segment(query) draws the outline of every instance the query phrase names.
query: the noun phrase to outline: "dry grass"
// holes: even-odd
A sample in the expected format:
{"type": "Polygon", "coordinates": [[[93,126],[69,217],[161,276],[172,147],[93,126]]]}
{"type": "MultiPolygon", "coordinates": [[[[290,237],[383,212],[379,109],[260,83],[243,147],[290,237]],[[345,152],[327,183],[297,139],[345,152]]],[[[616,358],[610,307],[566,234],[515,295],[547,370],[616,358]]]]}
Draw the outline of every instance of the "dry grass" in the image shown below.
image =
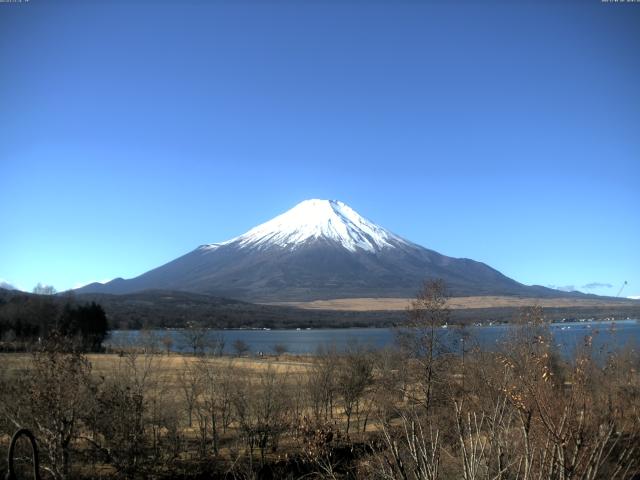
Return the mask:
{"type": "MultiPolygon", "coordinates": [[[[637,305],[633,300],[608,298],[604,299],[540,298],[524,297],[490,296],[471,296],[469,297],[458,297],[450,298],[447,304],[449,308],[454,309],[515,307],[524,307],[538,305],[544,308],[577,307],[598,307],[619,306],[623,304],[637,305]]],[[[405,311],[412,299],[406,298],[347,298],[345,299],[331,299],[306,302],[290,302],[270,303],[274,305],[292,306],[307,309],[349,311],[405,311]]]]}
{"type": "MultiPolygon", "coordinates": [[[[150,358],[153,363],[153,371],[156,378],[166,380],[168,384],[177,387],[179,374],[187,367],[201,361],[224,368],[230,365],[248,375],[256,375],[270,368],[278,374],[285,373],[292,375],[305,375],[312,365],[309,358],[290,355],[284,355],[278,358],[274,357],[266,357],[262,359],[241,357],[198,357],[186,355],[156,353],[152,357],[140,355],[136,361],[139,365],[150,358]]],[[[116,371],[122,362],[122,358],[117,354],[86,354],[87,359],[91,362],[93,374],[108,377],[116,371]]],[[[0,364],[5,372],[27,369],[30,363],[31,355],[27,353],[0,353],[0,364]]]]}
{"type": "MultiPolygon", "coordinates": [[[[261,372],[271,367],[278,373],[287,371],[291,373],[306,372],[312,364],[307,356],[284,355],[278,358],[272,356],[262,359],[242,357],[241,358],[228,356],[220,357],[200,357],[187,355],[158,353],[153,355],[157,369],[160,373],[164,373],[182,369],[185,365],[192,364],[206,358],[206,362],[223,367],[232,362],[235,367],[248,371],[261,372]]],[[[91,362],[94,372],[99,373],[111,371],[120,361],[120,355],[114,354],[86,354],[87,359],[91,362]]],[[[0,353],[0,365],[8,371],[27,368],[32,355],[28,353],[0,353]]]]}

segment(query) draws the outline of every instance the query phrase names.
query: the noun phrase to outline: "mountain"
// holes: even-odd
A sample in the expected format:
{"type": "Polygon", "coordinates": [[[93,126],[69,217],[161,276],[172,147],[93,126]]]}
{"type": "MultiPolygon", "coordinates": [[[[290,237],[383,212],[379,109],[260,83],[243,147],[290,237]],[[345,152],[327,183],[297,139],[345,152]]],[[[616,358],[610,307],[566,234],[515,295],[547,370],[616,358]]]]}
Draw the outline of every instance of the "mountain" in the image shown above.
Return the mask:
{"type": "Polygon", "coordinates": [[[7,282],[1,279],[0,280],[0,288],[7,290],[17,290],[14,286],[7,282]]]}
{"type": "Polygon", "coordinates": [[[152,289],[177,290],[234,298],[256,302],[301,301],[336,298],[369,297],[413,297],[426,278],[443,278],[451,295],[520,295],[542,297],[576,295],[537,286],[525,286],[483,263],[464,258],[451,258],[413,243],[364,218],[347,205],[339,201],[314,199],[304,201],[288,211],[226,242],[203,245],[171,262],[128,280],[119,278],[105,284],[94,283],[77,290],[81,293],[101,293],[122,294],[152,289]]]}

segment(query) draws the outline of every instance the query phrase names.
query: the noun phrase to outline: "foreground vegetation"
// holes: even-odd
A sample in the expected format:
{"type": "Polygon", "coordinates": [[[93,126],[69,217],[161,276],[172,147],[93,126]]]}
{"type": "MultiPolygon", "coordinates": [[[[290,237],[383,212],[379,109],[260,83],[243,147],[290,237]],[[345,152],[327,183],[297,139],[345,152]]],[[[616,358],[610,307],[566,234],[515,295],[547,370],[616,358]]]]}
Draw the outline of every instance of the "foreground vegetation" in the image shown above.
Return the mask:
{"type": "Polygon", "coordinates": [[[560,358],[539,309],[524,310],[511,337],[492,352],[477,350],[469,337],[463,357],[450,355],[438,343],[434,332],[447,316],[446,302],[435,284],[414,302],[407,327],[399,332],[398,349],[373,352],[356,345],[341,353],[326,349],[311,357],[256,358],[170,355],[151,345],[137,351],[84,355],[64,338],[54,335],[31,353],[0,355],[0,448],[7,449],[10,434],[20,426],[33,430],[41,450],[43,478],[324,478],[512,480],[549,479],[629,479],[640,473],[640,357],[634,349],[605,356],[593,350],[589,336],[572,360],[560,358]]]}

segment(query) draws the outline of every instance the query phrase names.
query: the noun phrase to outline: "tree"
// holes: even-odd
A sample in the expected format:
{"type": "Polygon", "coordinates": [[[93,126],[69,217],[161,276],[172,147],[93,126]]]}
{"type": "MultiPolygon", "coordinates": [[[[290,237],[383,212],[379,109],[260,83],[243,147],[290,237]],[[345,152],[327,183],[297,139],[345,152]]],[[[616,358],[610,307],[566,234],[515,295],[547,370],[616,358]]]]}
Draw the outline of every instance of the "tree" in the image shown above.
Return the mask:
{"type": "Polygon", "coordinates": [[[326,422],[333,413],[334,397],[336,393],[336,382],[337,354],[334,348],[319,348],[313,360],[313,364],[307,376],[307,390],[311,404],[312,412],[318,424],[322,421],[326,422]]]}
{"type": "Polygon", "coordinates": [[[70,472],[73,444],[78,437],[82,415],[91,409],[92,401],[95,391],[90,375],[91,366],[88,360],[81,354],[72,350],[67,339],[55,335],[48,340],[32,355],[30,368],[16,380],[14,401],[18,407],[13,413],[6,412],[16,427],[27,427],[33,430],[48,459],[48,466],[44,467],[57,479],[64,480],[70,477],[70,472]]]}
{"type": "Polygon", "coordinates": [[[438,382],[438,368],[442,359],[441,355],[446,351],[437,336],[437,329],[448,323],[450,314],[447,304],[448,298],[444,281],[440,279],[426,281],[407,310],[408,318],[405,327],[398,332],[398,339],[401,345],[409,355],[417,360],[420,370],[418,381],[422,389],[422,401],[428,413],[432,403],[434,391],[434,384],[438,382]]]}
{"type": "Polygon", "coordinates": [[[373,383],[373,363],[371,355],[359,346],[352,346],[340,359],[338,366],[337,377],[337,388],[343,400],[344,412],[347,417],[346,433],[349,433],[350,426],[353,413],[359,414],[360,402],[365,393],[367,388],[373,383]]]}
{"type": "Polygon", "coordinates": [[[52,286],[43,284],[39,282],[38,283],[35,287],[34,287],[32,291],[34,294],[45,295],[54,295],[57,293],[56,289],[52,286]]]}
{"type": "Polygon", "coordinates": [[[287,346],[283,344],[279,343],[273,346],[273,350],[277,357],[279,357],[287,352],[288,350],[287,346]]]}
{"type": "Polygon", "coordinates": [[[196,366],[200,388],[195,403],[195,411],[197,415],[200,433],[201,454],[205,455],[208,441],[210,437],[213,451],[217,455],[219,446],[219,431],[221,426],[225,430],[228,425],[231,403],[231,385],[230,380],[235,377],[233,364],[231,363],[221,368],[216,362],[206,358],[201,358],[196,366]]]}
{"type": "Polygon", "coordinates": [[[108,324],[105,312],[102,307],[94,302],[86,305],[78,305],[66,304],[57,322],[57,329],[59,333],[66,337],[71,338],[76,337],[79,341],[81,348],[86,351],[100,351],[104,340],[108,332],[108,324]]]}
{"type": "Polygon", "coordinates": [[[55,325],[60,313],[60,308],[54,297],[48,296],[20,295],[16,295],[7,302],[0,310],[0,323],[4,324],[3,330],[12,330],[17,341],[29,342],[30,341],[36,341],[40,338],[45,338],[55,330],[55,325]]]}
{"type": "Polygon", "coordinates": [[[250,348],[248,344],[244,341],[240,339],[236,339],[233,344],[233,347],[236,352],[238,356],[243,356],[247,354],[250,350],[250,348]]]}
{"type": "Polygon", "coordinates": [[[179,375],[179,384],[184,400],[188,416],[188,426],[192,428],[193,420],[193,414],[201,388],[200,380],[197,369],[186,360],[183,363],[183,368],[179,375]]]}
{"type": "Polygon", "coordinates": [[[15,340],[25,342],[33,342],[45,340],[50,336],[56,335],[74,339],[74,348],[79,348],[86,351],[100,351],[102,343],[108,332],[108,323],[106,315],[102,307],[94,302],[83,305],[76,304],[72,299],[68,299],[63,308],[58,298],[48,295],[25,295],[15,296],[0,308],[0,338],[6,331],[11,331],[15,340]]]}
{"type": "Polygon", "coordinates": [[[201,325],[194,323],[189,323],[186,328],[182,330],[182,334],[187,344],[193,351],[193,355],[203,354],[207,344],[208,330],[201,325]]]}
{"type": "Polygon", "coordinates": [[[174,342],[173,338],[170,334],[166,334],[161,338],[161,342],[164,346],[166,350],[167,355],[169,355],[173,346],[174,342]]]}
{"type": "MultiPolygon", "coordinates": [[[[101,385],[96,395],[96,408],[85,415],[85,421],[90,430],[99,434],[89,441],[102,452],[106,453],[108,461],[127,478],[134,478],[145,466],[148,461],[149,436],[146,428],[149,422],[148,417],[152,412],[151,408],[156,403],[151,401],[154,391],[159,396],[165,397],[158,386],[155,365],[157,357],[153,354],[140,355],[132,351],[121,356],[113,366],[113,370],[101,385]]],[[[156,418],[152,418],[154,426],[161,422],[156,418]]]]}
{"type": "Polygon", "coordinates": [[[287,387],[287,373],[276,373],[271,366],[266,370],[260,373],[257,384],[246,377],[236,384],[236,389],[233,396],[233,402],[241,434],[246,445],[249,454],[250,468],[253,462],[253,452],[256,447],[260,450],[262,464],[264,464],[266,451],[269,446],[275,451],[280,437],[286,430],[289,424],[290,400],[288,396],[283,394],[287,387]]]}
{"type": "Polygon", "coordinates": [[[222,356],[224,352],[225,344],[225,338],[223,332],[214,332],[211,336],[209,342],[211,349],[212,355],[217,356],[222,356]]]}
{"type": "Polygon", "coordinates": [[[386,348],[376,352],[374,360],[375,364],[376,376],[376,386],[373,403],[376,411],[376,417],[384,424],[388,424],[389,422],[397,412],[397,402],[404,402],[409,384],[409,378],[406,366],[406,357],[398,349],[392,348],[386,348]]]}

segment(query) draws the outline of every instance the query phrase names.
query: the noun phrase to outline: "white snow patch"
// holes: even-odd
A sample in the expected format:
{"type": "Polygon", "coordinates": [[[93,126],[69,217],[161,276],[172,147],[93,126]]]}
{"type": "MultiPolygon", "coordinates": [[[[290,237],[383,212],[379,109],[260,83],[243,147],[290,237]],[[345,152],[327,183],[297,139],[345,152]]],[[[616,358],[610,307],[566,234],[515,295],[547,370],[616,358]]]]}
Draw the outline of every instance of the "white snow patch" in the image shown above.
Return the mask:
{"type": "MultiPolygon", "coordinates": [[[[288,211],[263,224],[257,226],[240,236],[223,243],[222,245],[236,243],[243,247],[254,247],[265,248],[269,246],[275,246],[294,249],[308,241],[321,238],[336,242],[348,250],[353,251],[360,249],[370,252],[374,252],[383,249],[396,247],[400,244],[409,244],[404,239],[373,223],[361,216],[347,205],[339,201],[329,200],[311,199],[300,203],[288,211]]],[[[212,244],[217,248],[220,244],[212,244]]]]}
{"type": "Polygon", "coordinates": [[[197,248],[200,250],[208,251],[212,251],[215,250],[221,246],[221,244],[219,243],[213,243],[211,244],[207,244],[201,245],[197,248]]]}
{"type": "Polygon", "coordinates": [[[635,300],[640,300],[640,295],[635,295],[633,296],[629,296],[626,298],[630,299],[635,300]]]}

